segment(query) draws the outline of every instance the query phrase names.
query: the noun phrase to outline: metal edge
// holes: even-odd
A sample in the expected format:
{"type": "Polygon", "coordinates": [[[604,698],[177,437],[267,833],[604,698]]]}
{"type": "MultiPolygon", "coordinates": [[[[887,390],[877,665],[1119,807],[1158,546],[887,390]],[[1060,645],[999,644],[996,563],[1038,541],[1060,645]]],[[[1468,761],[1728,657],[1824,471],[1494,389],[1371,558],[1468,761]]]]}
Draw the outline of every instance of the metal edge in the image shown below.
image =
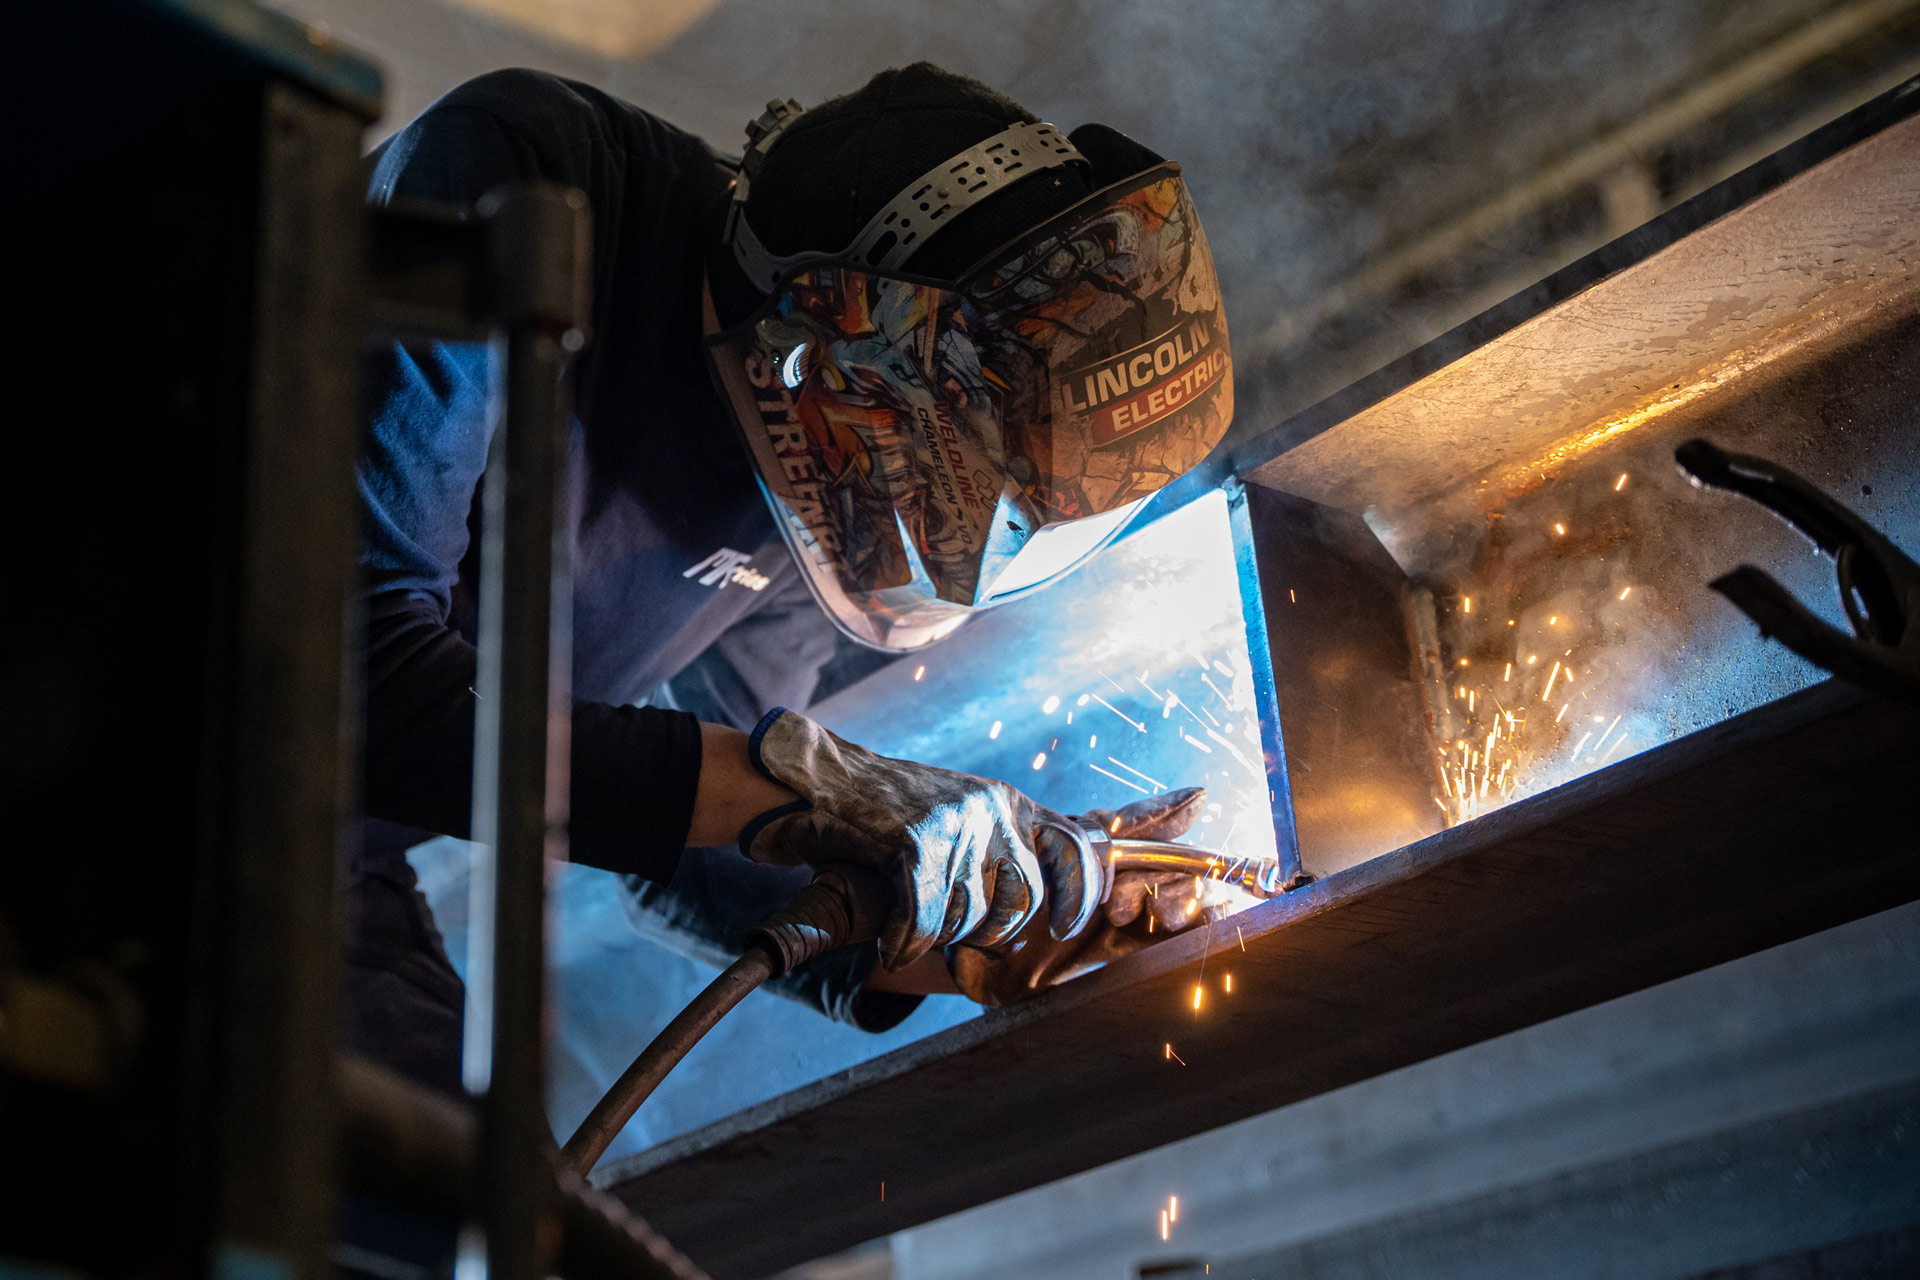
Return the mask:
{"type": "Polygon", "coordinates": [[[227,42],[241,48],[359,114],[370,123],[382,115],[384,107],[384,75],[370,59],[340,43],[322,27],[308,25],[247,0],[143,0],[152,7],[177,14],[227,42]]]}
{"type": "Polygon", "coordinates": [[[1227,497],[1237,579],[1265,767],[1276,852],[1280,862],[1280,885],[1286,891],[1310,882],[1303,869],[1287,768],[1283,728],[1280,718],[1264,602],[1259,580],[1257,554],[1244,484],[1230,477],[1222,487],[1227,497]]]}
{"type": "MultiPolygon", "coordinates": [[[[1647,260],[1695,232],[1792,181],[1827,160],[1920,111],[1920,76],[1915,76],[1736,173],[1272,427],[1237,439],[1233,431],[1203,466],[1242,476],[1394,395],[1623,270],[1647,260]]],[[[1190,477],[1183,477],[1168,489],[1178,488],[1190,477]]]]}

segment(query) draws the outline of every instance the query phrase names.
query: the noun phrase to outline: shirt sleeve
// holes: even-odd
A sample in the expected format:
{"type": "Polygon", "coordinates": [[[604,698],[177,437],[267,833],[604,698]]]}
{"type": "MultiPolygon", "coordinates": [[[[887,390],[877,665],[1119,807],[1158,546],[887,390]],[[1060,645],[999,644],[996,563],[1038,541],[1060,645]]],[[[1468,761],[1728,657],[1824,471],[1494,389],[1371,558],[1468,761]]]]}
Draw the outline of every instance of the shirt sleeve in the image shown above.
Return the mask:
{"type": "MultiPolygon", "coordinates": [[[[478,345],[430,344],[376,352],[366,369],[371,428],[357,474],[363,519],[362,559],[367,627],[366,810],[374,816],[458,837],[470,832],[476,652],[452,622],[453,587],[469,541],[469,519],[484,470],[490,432],[488,352],[478,345]]],[[[575,861],[661,881],[673,877],[690,823],[700,763],[699,724],[689,714],[575,701],[572,726],[571,847],[575,861]]],[[[574,160],[591,150],[590,140],[545,138],[539,146],[496,113],[454,102],[437,105],[375,153],[370,192],[374,204],[407,198],[469,203],[504,182],[539,178],[575,183],[574,160]]],[[[551,82],[524,72],[491,76],[497,100],[503,76],[524,75],[527,94],[544,94],[551,82]]]]}

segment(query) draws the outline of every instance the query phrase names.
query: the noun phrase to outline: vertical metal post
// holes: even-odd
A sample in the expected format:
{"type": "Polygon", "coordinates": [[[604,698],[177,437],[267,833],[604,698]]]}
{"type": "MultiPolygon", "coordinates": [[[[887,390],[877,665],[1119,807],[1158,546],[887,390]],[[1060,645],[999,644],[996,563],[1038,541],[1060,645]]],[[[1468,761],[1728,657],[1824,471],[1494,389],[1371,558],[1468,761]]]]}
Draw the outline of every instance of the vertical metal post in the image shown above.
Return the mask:
{"type": "Polygon", "coordinates": [[[470,1091],[483,1092],[481,1194],[488,1280],[538,1280],[551,1272],[556,1235],[543,1087],[545,861],[566,856],[570,719],[570,531],[564,515],[569,407],[561,379],[568,353],[579,348],[587,275],[586,206],[579,192],[523,186],[488,195],[478,208],[487,223],[488,307],[503,323],[495,364],[502,376],[483,501],[473,824],[476,858],[463,1075],[470,1091]]]}

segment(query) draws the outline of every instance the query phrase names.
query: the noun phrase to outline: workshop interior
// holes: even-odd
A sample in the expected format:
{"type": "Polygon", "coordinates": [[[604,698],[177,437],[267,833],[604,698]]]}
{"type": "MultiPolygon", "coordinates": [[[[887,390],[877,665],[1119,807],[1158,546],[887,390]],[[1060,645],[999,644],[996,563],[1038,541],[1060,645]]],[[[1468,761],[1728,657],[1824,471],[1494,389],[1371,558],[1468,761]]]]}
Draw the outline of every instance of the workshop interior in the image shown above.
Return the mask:
{"type": "MultiPolygon", "coordinates": [[[[1908,0],[1292,0],[1276,5],[792,0],[69,0],[17,6],[1,58],[13,125],[0,206],[13,332],[7,624],[0,636],[0,786],[12,824],[0,916],[0,1280],[490,1280],[1399,1279],[1847,1280],[1920,1275],[1920,678],[1920,3],[1908,0]],[[1232,347],[1231,423],[1203,457],[1112,518],[1070,570],[908,648],[880,649],[818,617],[828,660],[802,713],[850,744],[1004,783],[1072,825],[1107,886],[1152,882],[1128,944],[994,1005],[943,989],[882,1031],[830,1019],[797,995],[809,966],[880,936],[896,885],[855,863],[752,888],[752,927],[726,945],[689,938],[661,886],[567,859],[571,591],[575,357],[595,342],[594,207],[565,184],[509,182],[470,204],[368,200],[374,150],[456,85],[503,67],[545,70],[639,106],[737,161],[789,99],[812,106],[922,59],[993,85],[1063,129],[1099,120],[1172,160],[1205,225],[1232,347]],[[368,615],[361,589],[367,352],[433,342],[492,352],[485,492],[473,518],[478,592],[471,838],[426,833],[404,856],[465,1000],[462,1088],[449,1093],[343,1043],[344,872],[364,831],[368,615]],[[1204,787],[1186,833],[1127,834],[1115,813],[1204,787]]],[[[731,551],[681,576],[744,599],[760,571],[731,551]]]]}

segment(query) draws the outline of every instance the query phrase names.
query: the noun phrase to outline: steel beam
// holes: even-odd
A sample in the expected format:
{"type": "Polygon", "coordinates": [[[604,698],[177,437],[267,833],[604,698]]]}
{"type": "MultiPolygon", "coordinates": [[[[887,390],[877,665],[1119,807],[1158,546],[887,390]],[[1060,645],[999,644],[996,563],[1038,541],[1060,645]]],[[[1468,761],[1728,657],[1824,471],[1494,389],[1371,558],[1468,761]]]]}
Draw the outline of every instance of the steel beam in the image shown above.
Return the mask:
{"type": "Polygon", "coordinates": [[[720,1280],[744,1280],[1920,898],[1920,845],[1909,801],[1920,778],[1920,716],[1829,683],[1768,705],[1251,909],[1226,925],[1178,937],[1028,1003],[985,1016],[602,1169],[596,1178],[720,1280]],[[1202,1011],[1192,1010],[1196,983],[1209,991],[1202,1011]]]}

